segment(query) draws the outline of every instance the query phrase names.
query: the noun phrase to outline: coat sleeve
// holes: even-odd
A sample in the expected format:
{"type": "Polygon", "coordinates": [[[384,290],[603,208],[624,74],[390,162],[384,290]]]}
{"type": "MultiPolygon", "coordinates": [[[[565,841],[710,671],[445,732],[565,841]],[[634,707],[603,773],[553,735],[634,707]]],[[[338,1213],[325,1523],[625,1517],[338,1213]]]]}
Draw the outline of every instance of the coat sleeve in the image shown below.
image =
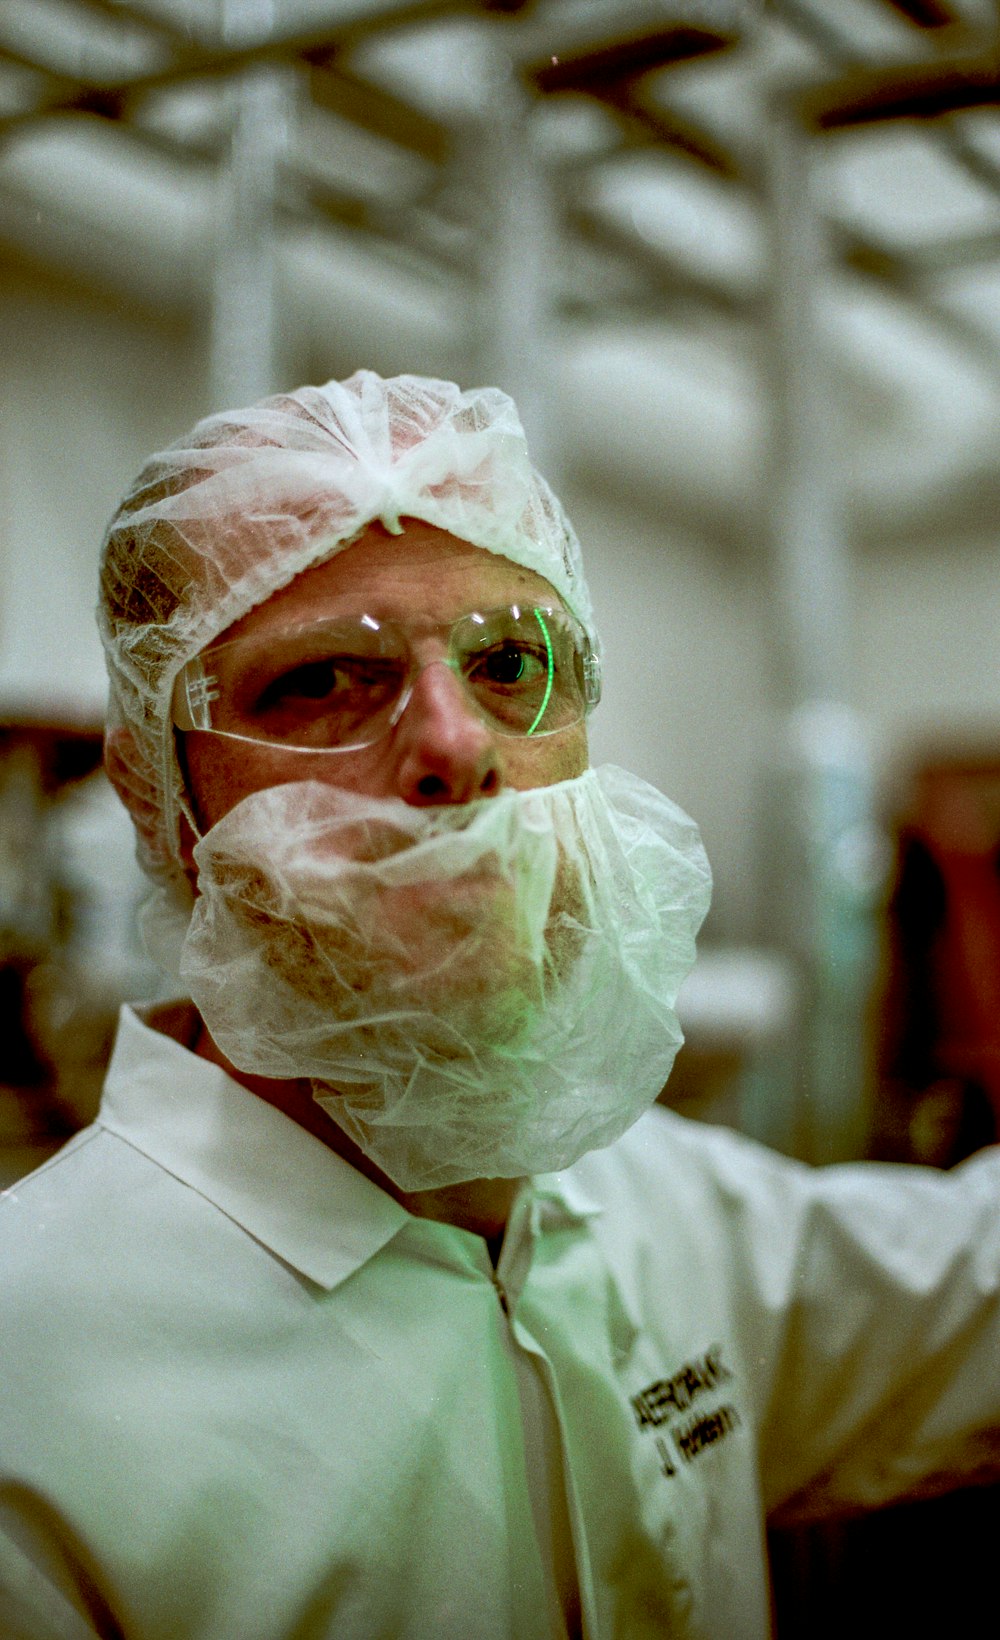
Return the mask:
{"type": "Polygon", "coordinates": [[[0,1633],[8,1640],[94,1640],[100,1633],[81,1613],[75,1603],[0,1529],[0,1633]]]}
{"type": "Polygon", "coordinates": [[[758,1412],[759,1463],[765,1506],[772,1517],[785,1521],[876,1506],[1000,1477],[1000,1148],[994,1146],[948,1174],[914,1167],[865,1164],[813,1170],[778,1166],[771,1185],[778,1197],[754,1271],[759,1349],[758,1412]]]}
{"type": "Polygon", "coordinates": [[[0,1635],[5,1640],[120,1640],[122,1629],[98,1593],[95,1581],[55,1509],[29,1490],[12,1484],[0,1486],[0,1635]]]}

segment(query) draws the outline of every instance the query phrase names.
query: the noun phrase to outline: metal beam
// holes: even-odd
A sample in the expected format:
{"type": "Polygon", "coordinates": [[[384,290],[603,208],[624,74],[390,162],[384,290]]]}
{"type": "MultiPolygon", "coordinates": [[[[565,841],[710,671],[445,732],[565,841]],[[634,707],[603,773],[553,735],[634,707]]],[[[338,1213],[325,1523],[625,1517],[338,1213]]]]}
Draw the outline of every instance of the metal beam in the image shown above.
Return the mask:
{"type": "Polygon", "coordinates": [[[1000,105],[1000,60],[995,53],[962,56],[929,64],[903,64],[881,69],[861,69],[800,94],[796,108],[806,128],[821,133],[897,120],[933,120],[968,109],[1000,105]]]}
{"type": "Polygon", "coordinates": [[[650,297],[663,302],[690,301],[727,319],[748,321],[759,320],[763,314],[763,300],[756,296],[744,296],[727,289],[722,282],[699,276],[675,258],[593,210],[571,205],[564,212],[564,223],[581,238],[607,252],[633,271],[637,270],[646,284],[650,297]]]}
{"type": "Polygon", "coordinates": [[[443,164],[448,156],[451,139],[447,126],[374,82],[342,67],[325,51],[302,54],[308,66],[310,97],[315,106],[362,127],[376,135],[386,138],[436,164],[443,164]]]}
{"type": "MultiPolygon", "coordinates": [[[[103,104],[109,108],[109,117],[121,117],[113,110],[142,95],[193,77],[228,77],[260,64],[282,65],[300,59],[314,64],[332,61],[341,50],[393,23],[413,22],[470,11],[471,0],[411,0],[406,5],[397,0],[394,5],[384,4],[378,11],[364,10],[337,21],[337,26],[266,37],[225,47],[198,47],[187,42],[176,50],[173,61],[161,69],[137,75],[89,79],[57,75],[39,58],[1,48],[10,60],[48,75],[60,88],[53,97],[26,114],[6,116],[0,127],[19,123],[25,119],[63,110],[72,111],[103,104]]],[[[390,94],[372,86],[372,100],[392,101],[390,94]]]]}
{"type": "Polygon", "coordinates": [[[733,35],[683,25],[648,31],[630,38],[618,39],[585,51],[560,55],[527,71],[533,82],[543,92],[575,90],[602,97],[654,70],[717,52],[733,43],[733,35]]]}
{"type": "Polygon", "coordinates": [[[649,73],[717,53],[735,44],[735,35],[682,25],[653,30],[528,65],[522,71],[525,81],[544,96],[570,92],[590,96],[611,108],[628,134],[642,142],[654,142],[681,151],[722,176],[735,176],[738,170],[728,152],[687,121],[652,104],[645,95],[643,82],[649,73]]]}
{"type": "Polygon", "coordinates": [[[910,22],[922,28],[931,30],[954,25],[959,19],[953,7],[944,4],[942,0],[886,0],[890,5],[910,22]]]}

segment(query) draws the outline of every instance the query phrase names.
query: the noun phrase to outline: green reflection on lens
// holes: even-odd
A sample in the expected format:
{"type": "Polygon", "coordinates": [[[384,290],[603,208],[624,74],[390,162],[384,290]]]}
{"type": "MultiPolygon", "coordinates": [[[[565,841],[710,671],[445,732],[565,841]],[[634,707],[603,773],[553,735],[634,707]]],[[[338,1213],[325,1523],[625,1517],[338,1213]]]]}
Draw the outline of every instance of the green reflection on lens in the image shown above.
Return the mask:
{"type": "Polygon", "coordinates": [[[536,730],[546,710],[552,691],[554,679],[554,662],[552,644],[545,622],[539,609],[535,608],[533,612],[541,628],[546,645],[548,674],[545,694],[542,703],[534,720],[526,732],[529,736],[536,730]]]}

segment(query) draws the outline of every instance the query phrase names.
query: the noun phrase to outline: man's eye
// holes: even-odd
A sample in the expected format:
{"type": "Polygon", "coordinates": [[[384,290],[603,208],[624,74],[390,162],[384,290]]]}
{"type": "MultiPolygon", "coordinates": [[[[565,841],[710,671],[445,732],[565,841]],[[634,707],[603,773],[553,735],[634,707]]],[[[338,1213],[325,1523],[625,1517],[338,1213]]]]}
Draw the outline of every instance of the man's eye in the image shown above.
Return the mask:
{"type": "Polygon", "coordinates": [[[538,682],[547,673],[547,656],[530,645],[513,641],[506,641],[477,656],[469,672],[470,680],[483,684],[505,686],[526,685],[538,682]]]}
{"type": "Polygon", "coordinates": [[[379,665],[361,657],[339,656],[305,663],[288,671],[268,684],[257,699],[256,710],[263,712],[301,702],[328,702],[333,705],[359,694],[378,695],[397,684],[395,669],[379,665]]]}

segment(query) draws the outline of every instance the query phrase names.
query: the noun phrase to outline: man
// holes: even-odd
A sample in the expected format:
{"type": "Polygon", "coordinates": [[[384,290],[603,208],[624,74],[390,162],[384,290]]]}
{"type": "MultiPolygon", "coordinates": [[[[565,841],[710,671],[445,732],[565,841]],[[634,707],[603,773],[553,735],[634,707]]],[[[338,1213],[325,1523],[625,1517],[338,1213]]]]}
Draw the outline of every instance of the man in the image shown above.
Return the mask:
{"type": "Polygon", "coordinates": [[[529,460],[513,407],[501,393],[366,373],[210,420],[149,464],[108,531],[100,611],[112,682],[107,758],[156,886],[146,935],[195,1004],[124,1016],[98,1122],[5,1201],[4,1428],[0,1490],[0,1632],[30,1640],[98,1634],[137,1640],[257,1640],[680,1635],[755,1640],[769,1632],[764,1520],[875,1503],[997,1469],[998,1156],[987,1153],[954,1175],[858,1167],[814,1173],[719,1130],[699,1129],[651,1106],[680,1041],[673,1006],[707,902],[708,873],[693,826],[670,803],[621,771],[588,769],[584,723],[599,694],[598,646],[574,534],[529,460]]]}

